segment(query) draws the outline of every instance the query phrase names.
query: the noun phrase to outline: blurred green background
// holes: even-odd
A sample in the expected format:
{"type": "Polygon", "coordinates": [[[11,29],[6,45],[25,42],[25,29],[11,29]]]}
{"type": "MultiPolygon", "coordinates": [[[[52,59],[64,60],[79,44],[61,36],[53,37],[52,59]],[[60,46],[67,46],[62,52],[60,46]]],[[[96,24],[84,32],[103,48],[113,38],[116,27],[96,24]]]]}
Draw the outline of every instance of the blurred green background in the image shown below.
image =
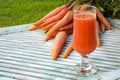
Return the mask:
{"type": "Polygon", "coordinates": [[[68,2],[70,0],[0,0],[0,27],[4,27],[17,25],[24,24],[33,23],[38,20],[50,11],[58,6],[59,6],[68,2]]]}

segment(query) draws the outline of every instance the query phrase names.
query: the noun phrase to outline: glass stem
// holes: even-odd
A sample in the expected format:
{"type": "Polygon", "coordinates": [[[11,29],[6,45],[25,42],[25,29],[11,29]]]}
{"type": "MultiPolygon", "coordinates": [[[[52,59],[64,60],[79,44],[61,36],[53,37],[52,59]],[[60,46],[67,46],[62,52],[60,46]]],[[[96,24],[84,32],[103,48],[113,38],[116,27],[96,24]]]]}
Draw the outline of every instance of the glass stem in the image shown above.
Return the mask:
{"type": "Polygon", "coordinates": [[[91,64],[87,55],[82,55],[82,57],[81,64],[76,65],[74,68],[76,72],[86,76],[94,74],[97,72],[97,68],[93,65],[91,64]]]}
{"type": "Polygon", "coordinates": [[[82,59],[81,66],[80,65],[81,69],[80,72],[84,75],[90,75],[96,73],[97,71],[96,67],[90,63],[89,59],[87,55],[82,55],[82,59]]]}
{"type": "Polygon", "coordinates": [[[85,72],[85,74],[91,72],[92,67],[89,60],[87,56],[82,56],[82,60],[81,71],[84,75],[85,72]]]}
{"type": "Polygon", "coordinates": [[[87,65],[91,62],[89,62],[88,57],[83,57],[82,55],[82,62],[83,66],[86,65],[87,65]]]}

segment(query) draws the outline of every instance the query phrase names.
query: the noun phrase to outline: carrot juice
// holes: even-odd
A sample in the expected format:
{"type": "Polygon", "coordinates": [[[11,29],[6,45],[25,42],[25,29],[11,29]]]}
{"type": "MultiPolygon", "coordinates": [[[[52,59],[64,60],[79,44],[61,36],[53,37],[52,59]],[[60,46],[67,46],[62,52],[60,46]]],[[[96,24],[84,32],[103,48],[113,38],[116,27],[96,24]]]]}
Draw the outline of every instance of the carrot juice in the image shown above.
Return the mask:
{"type": "Polygon", "coordinates": [[[95,27],[96,29],[95,23],[96,19],[96,15],[93,13],[77,13],[79,14],[75,14],[74,17],[74,23],[73,38],[73,47],[77,52],[81,54],[85,54],[85,55],[90,53],[94,51],[96,47],[96,33],[95,29],[96,31],[95,27]]]}

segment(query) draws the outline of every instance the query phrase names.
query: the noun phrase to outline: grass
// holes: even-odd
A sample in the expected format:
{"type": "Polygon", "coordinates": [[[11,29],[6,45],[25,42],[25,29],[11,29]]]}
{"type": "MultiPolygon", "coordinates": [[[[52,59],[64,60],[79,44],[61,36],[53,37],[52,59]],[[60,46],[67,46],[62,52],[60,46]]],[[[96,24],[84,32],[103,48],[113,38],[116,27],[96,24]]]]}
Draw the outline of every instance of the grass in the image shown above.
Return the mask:
{"type": "Polygon", "coordinates": [[[50,11],[58,6],[62,5],[63,4],[68,2],[68,0],[0,0],[0,27],[12,26],[17,25],[24,24],[33,23],[42,17],[50,11]]]}

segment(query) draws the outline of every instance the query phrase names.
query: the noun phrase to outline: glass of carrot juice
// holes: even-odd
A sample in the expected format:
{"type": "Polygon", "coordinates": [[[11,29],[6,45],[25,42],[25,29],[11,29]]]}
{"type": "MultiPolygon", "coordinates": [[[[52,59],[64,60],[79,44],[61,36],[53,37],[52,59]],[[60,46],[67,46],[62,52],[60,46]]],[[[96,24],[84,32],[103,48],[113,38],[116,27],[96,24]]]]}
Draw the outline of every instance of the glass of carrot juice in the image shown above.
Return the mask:
{"type": "Polygon", "coordinates": [[[95,27],[96,21],[96,7],[92,6],[89,6],[87,9],[87,10],[82,11],[74,10],[73,25],[74,26],[73,29],[73,46],[74,50],[82,56],[82,59],[81,64],[75,66],[75,71],[76,71],[81,74],[84,75],[88,75],[95,74],[97,72],[97,68],[93,65],[90,62],[88,58],[89,58],[88,55],[93,52],[96,48],[96,25],[95,27]]]}

